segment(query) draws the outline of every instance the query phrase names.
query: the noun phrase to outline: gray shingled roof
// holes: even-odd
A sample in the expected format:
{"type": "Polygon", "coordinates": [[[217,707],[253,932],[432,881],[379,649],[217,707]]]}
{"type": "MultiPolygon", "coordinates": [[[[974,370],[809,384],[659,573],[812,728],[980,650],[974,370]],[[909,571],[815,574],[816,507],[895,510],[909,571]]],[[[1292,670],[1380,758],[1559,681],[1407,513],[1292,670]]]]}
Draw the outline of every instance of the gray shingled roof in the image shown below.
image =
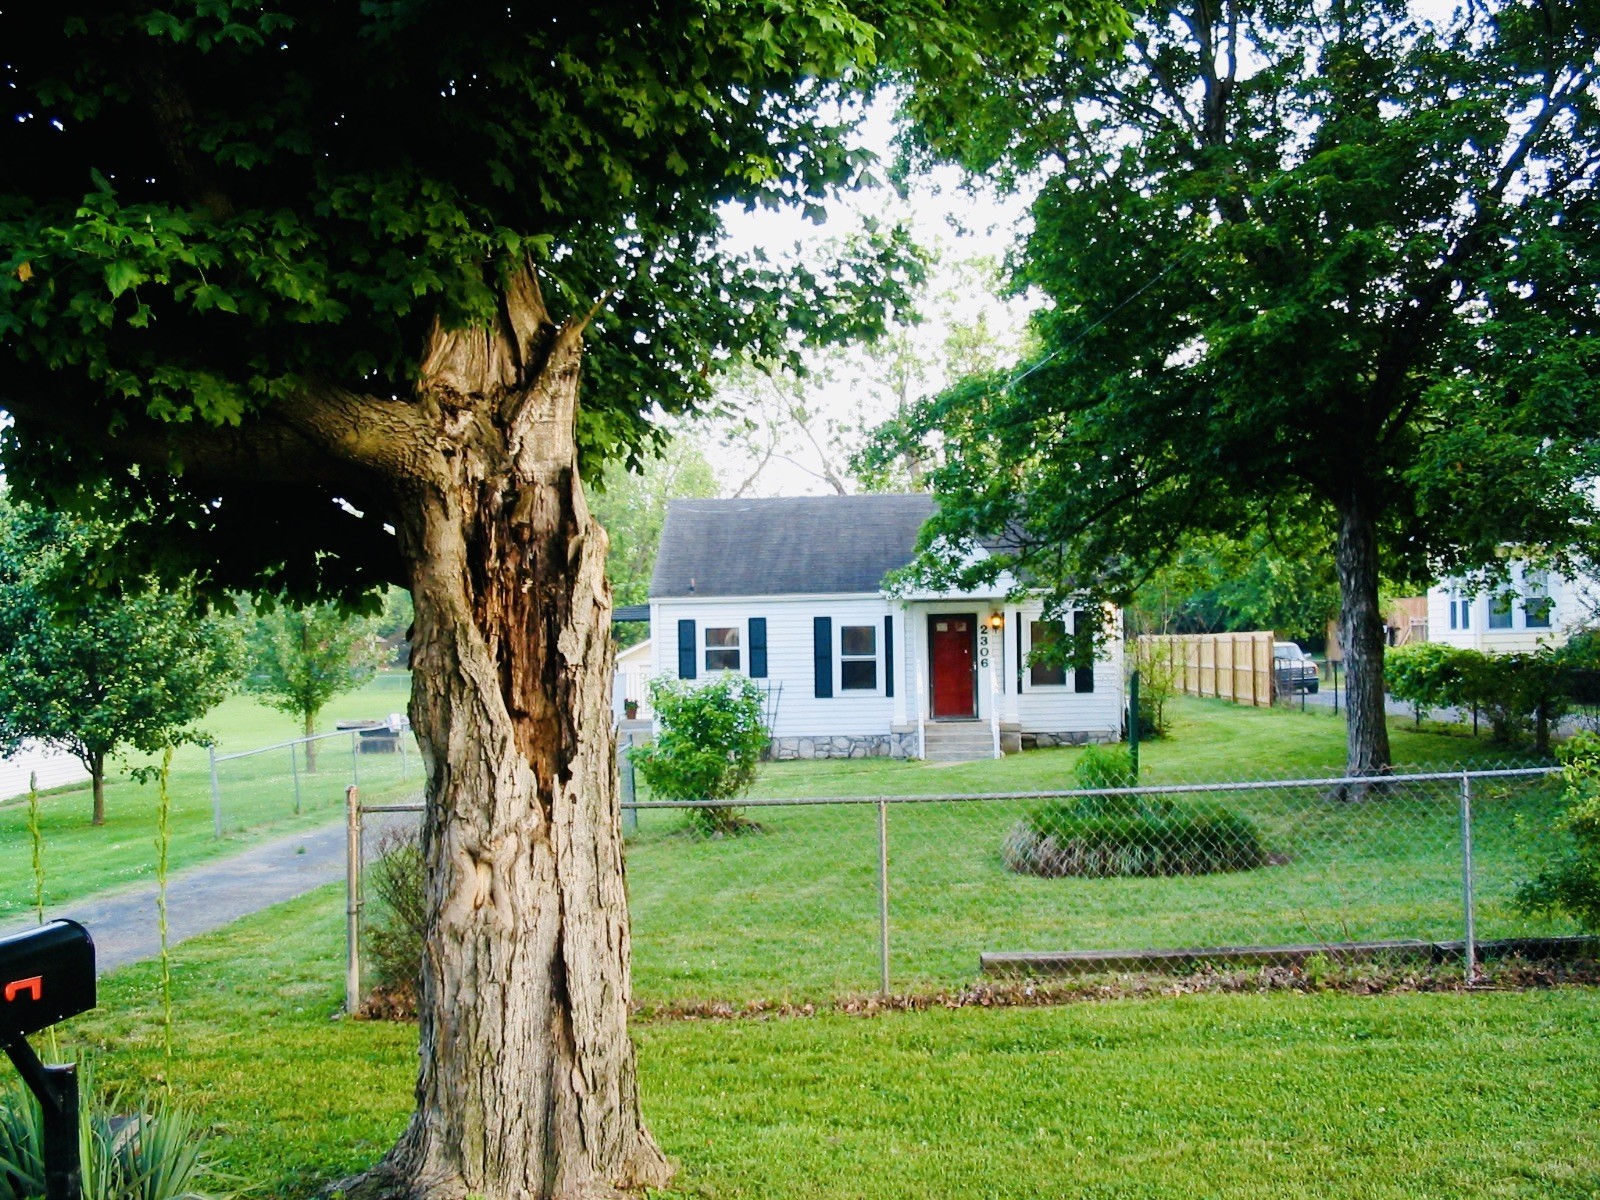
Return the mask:
{"type": "Polygon", "coordinates": [[[651,586],[650,598],[801,594],[878,593],[885,574],[912,561],[920,528],[933,512],[933,497],[926,495],[863,495],[740,500],[677,500],[669,504],[651,586]]]}

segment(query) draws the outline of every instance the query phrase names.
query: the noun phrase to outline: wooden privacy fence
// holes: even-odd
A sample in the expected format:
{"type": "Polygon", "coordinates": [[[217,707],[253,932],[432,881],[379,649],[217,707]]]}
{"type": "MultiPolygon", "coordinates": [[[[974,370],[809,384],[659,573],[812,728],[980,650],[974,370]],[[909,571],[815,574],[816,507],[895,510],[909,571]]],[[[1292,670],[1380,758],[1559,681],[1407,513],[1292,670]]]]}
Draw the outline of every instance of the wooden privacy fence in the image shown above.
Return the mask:
{"type": "Polygon", "coordinates": [[[1183,635],[1146,635],[1137,639],[1141,653],[1154,668],[1170,667],[1174,686],[1186,694],[1227,699],[1239,704],[1270,707],[1273,699],[1274,673],[1273,647],[1275,634],[1271,631],[1183,635]]]}

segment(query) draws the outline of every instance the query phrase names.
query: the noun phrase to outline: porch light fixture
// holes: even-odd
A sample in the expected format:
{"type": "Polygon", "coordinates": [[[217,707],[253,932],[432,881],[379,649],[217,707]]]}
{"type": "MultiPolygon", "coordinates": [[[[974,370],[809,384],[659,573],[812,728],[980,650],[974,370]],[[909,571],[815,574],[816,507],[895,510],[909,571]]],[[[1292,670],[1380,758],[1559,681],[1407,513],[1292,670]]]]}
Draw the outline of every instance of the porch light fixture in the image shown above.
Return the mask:
{"type": "Polygon", "coordinates": [[[988,620],[989,627],[997,631],[1003,629],[1005,621],[1004,614],[1000,611],[995,611],[990,616],[988,620]]]}

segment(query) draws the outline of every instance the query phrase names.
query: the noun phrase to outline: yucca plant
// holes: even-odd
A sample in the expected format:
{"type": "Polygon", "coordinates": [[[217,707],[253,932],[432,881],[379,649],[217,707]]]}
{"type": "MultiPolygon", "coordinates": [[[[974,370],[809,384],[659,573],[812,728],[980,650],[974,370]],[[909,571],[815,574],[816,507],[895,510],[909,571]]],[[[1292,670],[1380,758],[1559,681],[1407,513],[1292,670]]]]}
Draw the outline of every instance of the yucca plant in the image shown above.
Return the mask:
{"type": "MultiPolygon", "coordinates": [[[[190,1114],[160,1095],[134,1099],[122,1091],[103,1096],[93,1085],[92,1072],[86,1069],[80,1082],[84,1101],[80,1109],[79,1139],[85,1200],[228,1200],[234,1193],[217,1187],[226,1181],[210,1167],[200,1127],[190,1114]]],[[[13,1082],[0,1090],[0,1200],[36,1200],[44,1195],[43,1114],[34,1096],[13,1082]]]]}

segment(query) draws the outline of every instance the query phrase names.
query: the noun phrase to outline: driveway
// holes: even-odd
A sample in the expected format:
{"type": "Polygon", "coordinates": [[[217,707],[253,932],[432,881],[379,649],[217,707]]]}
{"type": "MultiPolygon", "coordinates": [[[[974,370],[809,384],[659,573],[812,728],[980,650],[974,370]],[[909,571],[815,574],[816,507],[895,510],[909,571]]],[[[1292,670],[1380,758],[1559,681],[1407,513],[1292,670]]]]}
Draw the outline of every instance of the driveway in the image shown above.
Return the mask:
{"type": "MultiPolygon", "coordinates": [[[[238,853],[173,873],[168,884],[169,944],[174,945],[345,877],[345,826],[340,820],[320,828],[300,831],[246,848],[238,853]]],[[[95,942],[97,973],[102,974],[128,964],[159,956],[160,948],[156,886],[143,884],[70,901],[46,910],[47,919],[66,917],[82,922],[95,942]]],[[[31,922],[0,931],[8,934],[26,929],[31,922]]],[[[367,837],[373,838],[373,819],[367,819],[367,837]]]]}

